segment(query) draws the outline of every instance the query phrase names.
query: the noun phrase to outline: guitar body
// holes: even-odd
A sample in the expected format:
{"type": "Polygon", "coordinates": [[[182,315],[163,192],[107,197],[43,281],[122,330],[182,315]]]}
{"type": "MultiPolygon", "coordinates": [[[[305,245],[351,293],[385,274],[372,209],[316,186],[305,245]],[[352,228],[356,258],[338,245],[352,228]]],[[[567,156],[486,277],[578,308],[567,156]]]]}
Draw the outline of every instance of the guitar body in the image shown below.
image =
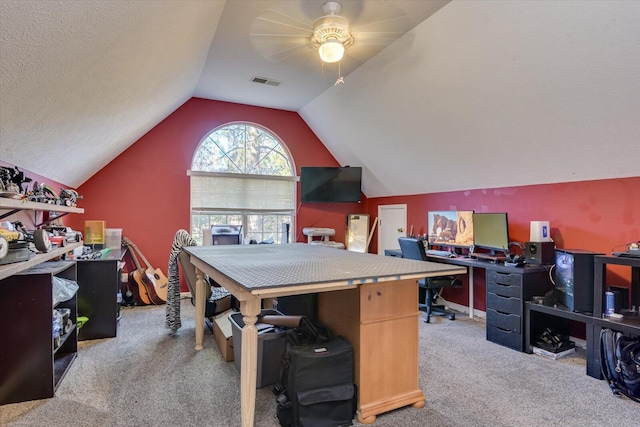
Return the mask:
{"type": "Polygon", "coordinates": [[[151,301],[148,294],[146,282],[147,278],[143,279],[141,274],[140,274],[139,270],[135,270],[130,273],[130,282],[135,283],[134,290],[134,296],[137,302],[141,305],[150,305],[151,301]]]}
{"type": "Polygon", "coordinates": [[[149,304],[160,305],[166,303],[168,286],[168,279],[160,269],[153,269],[134,243],[129,239],[124,236],[123,241],[128,247],[132,258],[136,266],[136,270],[131,273],[133,280],[138,286],[138,291],[140,295],[140,299],[143,304],[149,304]],[[140,255],[146,265],[146,269],[141,266],[136,254],[140,255]]]}
{"type": "Polygon", "coordinates": [[[151,268],[147,268],[146,273],[148,277],[152,277],[154,282],[154,286],[155,292],[159,299],[162,300],[162,303],[166,303],[168,290],[168,279],[159,268],[152,270],[151,268]]]}
{"type": "Polygon", "coordinates": [[[152,304],[157,305],[161,305],[166,303],[166,295],[164,300],[157,294],[156,290],[157,286],[155,278],[153,274],[149,275],[145,270],[141,273],[137,272],[142,276],[142,280],[145,284],[145,288],[147,293],[147,295],[152,304]]]}

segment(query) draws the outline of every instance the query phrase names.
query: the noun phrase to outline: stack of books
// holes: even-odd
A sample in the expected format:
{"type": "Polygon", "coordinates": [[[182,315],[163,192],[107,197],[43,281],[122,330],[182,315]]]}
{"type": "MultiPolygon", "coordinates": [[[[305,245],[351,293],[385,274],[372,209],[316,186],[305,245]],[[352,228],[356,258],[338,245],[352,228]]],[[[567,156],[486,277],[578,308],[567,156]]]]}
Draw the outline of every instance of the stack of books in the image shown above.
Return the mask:
{"type": "Polygon", "coordinates": [[[533,346],[533,353],[555,360],[575,353],[575,344],[572,340],[568,342],[565,342],[563,346],[557,348],[550,348],[546,349],[539,347],[533,346]]]}

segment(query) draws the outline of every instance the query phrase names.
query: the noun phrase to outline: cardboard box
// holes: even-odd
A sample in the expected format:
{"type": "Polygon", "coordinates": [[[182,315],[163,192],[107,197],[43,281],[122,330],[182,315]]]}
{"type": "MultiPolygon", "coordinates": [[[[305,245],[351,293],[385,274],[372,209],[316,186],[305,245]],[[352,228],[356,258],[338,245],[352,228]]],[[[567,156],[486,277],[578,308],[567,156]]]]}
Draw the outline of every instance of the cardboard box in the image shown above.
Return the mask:
{"type": "Polygon", "coordinates": [[[233,341],[232,327],[228,316],[233,313],[233,310],[227,310],[213,318],[213,332],[215,340],[225,361],[229,362],[234,360],[233,341]]]}

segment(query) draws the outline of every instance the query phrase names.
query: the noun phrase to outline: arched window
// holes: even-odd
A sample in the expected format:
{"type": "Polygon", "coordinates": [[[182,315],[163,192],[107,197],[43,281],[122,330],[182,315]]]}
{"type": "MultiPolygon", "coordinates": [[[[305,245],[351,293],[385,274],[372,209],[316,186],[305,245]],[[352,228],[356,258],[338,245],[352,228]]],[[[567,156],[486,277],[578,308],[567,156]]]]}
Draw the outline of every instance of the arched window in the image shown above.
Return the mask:
{"type": "Polygon", "coordinates": [[[262,242],[285,243],[289,241],[295,212],[295,185],[296,179],[292,160],[284,144],[274,135],[265,129],[250,123],[235,123],[225,125],[211,132],[201,141],[194,155],[191,169],[188,173],[191,178],[191,233],[197,242],[203,243],[204,237],[203,230],[209,230],[212,225],[242,225],[243,234],[247,240],[262,242]]]}

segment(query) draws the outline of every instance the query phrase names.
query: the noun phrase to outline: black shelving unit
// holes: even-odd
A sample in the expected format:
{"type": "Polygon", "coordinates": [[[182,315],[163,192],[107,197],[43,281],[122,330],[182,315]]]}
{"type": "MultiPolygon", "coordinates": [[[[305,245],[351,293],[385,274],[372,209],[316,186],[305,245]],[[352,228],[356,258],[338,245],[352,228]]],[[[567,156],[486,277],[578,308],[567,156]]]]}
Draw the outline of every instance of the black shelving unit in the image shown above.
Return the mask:
{"type": "Polygon", "coordinates": [[[53,397],[58,386],[70,367],[77,354],[77,335],[75,326],[77,321],[77,295],[66,301],[54,305],[53,294],[53,276],[76,281],[76,263],[72,261],[49,261],[13,275],[0,281],[0,310],[9,324],[3,328],[3,349],[0,353],[0,404],[12,403],[53,397]],[[54,308],[69,308],[71,313],[70,318],[74,326],[62,337],[58,346],[54,348],[52,312],[54,308]]]}
{"type": "Polygon", "coordinates": [[[527,323],[525,330],[526,336],[527,351],[531,353],[531,329],[538,322],[543,321],[544,316],[538,316],[533,313],[542,313],[547,316],[584,323],[586,328],[586,370],[588,375],[598,379],[602,378],[599,346],[600,335],[602,328],[609,328],[633,336],[640,336],[640,258],[598,255],[594,259],[594,281],[593,285],[594,297],[593,315],[577,313],[560,306],[552,307],[530,303],[526,303],[527,323]],[[622,310],[623,317],[620,319],[604,316],[604,294],[606,289],[607,265],[616,265],[630,267],[631,298],[628,309],[622,310]]]}

